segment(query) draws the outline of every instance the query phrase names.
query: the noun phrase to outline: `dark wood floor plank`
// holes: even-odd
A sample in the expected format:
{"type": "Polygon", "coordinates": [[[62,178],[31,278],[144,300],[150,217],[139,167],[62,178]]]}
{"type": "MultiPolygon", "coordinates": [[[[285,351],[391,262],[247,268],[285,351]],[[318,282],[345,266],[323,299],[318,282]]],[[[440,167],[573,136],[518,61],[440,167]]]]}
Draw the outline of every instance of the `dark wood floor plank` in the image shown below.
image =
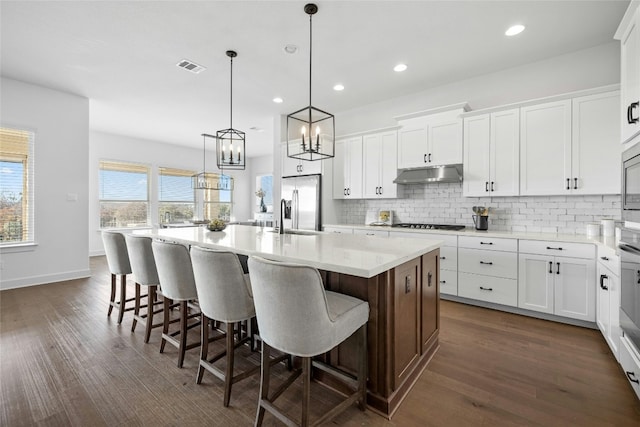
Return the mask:
{"type": "MultiPolygon", "coordinates": [[[[116,324],[117,314],[107,317],[110,282],[104,257],[91,258],[92,278],[83,279],[0,292],[0,426],[145,426],[174,425],[251,426],[254,420],[259,386],[258,375],[234,384],[230,408],[222,407],[223,383],[212,375],[205,374],[202,385],[195,384],[199,353],[197,348],[188,352],[182,370],[176,367],[178,350],[168,345],[164,354],[159,353],[160,338],[158,330],[153,330],[149,344],[143,343],[143,328],[131,333],[131,313],[126,313],[122,325],[116,324]]],[[[440,348],[392,419],[387,420],[371,411],[361,412],[354,406],[338,416],[331,424],[345,426],[635,426],[640,426],[640,406],[609,349],[598,331],[445,301],[441,302],[440,348]]],[[[340,398],[317,384],[312,384],[312,419],[323,413],[340,398]]],[[[297,382],[276,401],[288,413],[297,418],[300,414],[301,381],[297,382]]],[[[236,360],[240,369],[259,363],[259,355],[242,347],[236,360]]],[[[288,372],[282,364],[274,367],[274,382],[285,380],[288,372]]],[[[272,416],[266,416],[264,426],[281,426],[272,416]]],[[[189,339],[198,340],[196,328],[189,332],[189,339]]],[[[133,282],[128,278],[128,293],[133,296],[133,282]]],[[[215,343],[211,352],[217,351],[223,343],[215,343]]]]}

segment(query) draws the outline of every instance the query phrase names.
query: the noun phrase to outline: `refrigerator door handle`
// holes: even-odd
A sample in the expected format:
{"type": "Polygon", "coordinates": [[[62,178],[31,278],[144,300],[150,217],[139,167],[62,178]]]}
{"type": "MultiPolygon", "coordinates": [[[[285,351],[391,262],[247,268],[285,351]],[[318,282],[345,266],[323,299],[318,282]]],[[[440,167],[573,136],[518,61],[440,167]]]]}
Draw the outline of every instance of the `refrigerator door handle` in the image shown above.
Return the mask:
{"type": "Polygon", "coordinates": [[[298,190],[294,188],[292,196],[292,229],[298,229],[299,225],[299,197],[298,190]]]}

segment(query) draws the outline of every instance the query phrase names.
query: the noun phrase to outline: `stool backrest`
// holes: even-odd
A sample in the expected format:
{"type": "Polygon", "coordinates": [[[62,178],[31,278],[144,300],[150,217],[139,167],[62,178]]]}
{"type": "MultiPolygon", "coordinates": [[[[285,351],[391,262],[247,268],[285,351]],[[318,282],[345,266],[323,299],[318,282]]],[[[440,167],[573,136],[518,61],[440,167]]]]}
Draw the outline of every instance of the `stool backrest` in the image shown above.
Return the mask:
{"type": "Polygon", "coordinates": [[[102,233],[102,238],[108,265],[111,274],[122,275],[131,274],[132,272],[127,248],[124,235],[120,232],[103,230],[102,233]]]}
{"type": "Polygon", "coordinates": [[[141,285],[152,286],[159,284],[159,279],[152,247],[152,238],[148,236],[144,236],[127,234],[125,238],[132,270],[135,282],[141,285]]]}
{"type": "Polygon", "coordinates": [[[248,262],[257,320],[261,338],[270,346],[285,352],[297,355],[305,354],[307,350],[318,346],[318,341],[330,341],[331,337],[323,335],[331,335],[333,330],[322,280],[319,273],[315,268],[296,264],[275,262],[258,257],[252,256],[248,262]]]}
{"type": "Polygon", "coordinates": [[[161,289],[163,296],[173,300],[182,301],[196,299],[197,295],[189,251],[186,246],[177,243],[154,240],[152,246],[161,289]]]}
{"type": "Polygon", "coordinates": [[[197,247],[192,247],[190,252],[200,308],[202,312],[209,318],[225,322],[236,322],[252,318],[255,314],[253,299],[251,295],[249,276],[243,273],[242,267],[237,255],[231,252],[208,249],[197,247]]]}

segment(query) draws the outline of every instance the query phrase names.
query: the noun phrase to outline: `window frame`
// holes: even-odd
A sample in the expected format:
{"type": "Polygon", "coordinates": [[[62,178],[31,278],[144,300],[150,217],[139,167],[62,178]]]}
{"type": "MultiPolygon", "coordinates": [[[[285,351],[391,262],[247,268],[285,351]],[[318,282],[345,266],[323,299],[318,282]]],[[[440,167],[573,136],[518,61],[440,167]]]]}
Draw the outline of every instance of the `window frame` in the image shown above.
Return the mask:
{"type": "Polygon", "coordinates": [[[191,205],[193,214],[191,220],[195,219],[197,215],[197,203],[196,190],[193,189],[191,185],[192,177],[196,172],[195,171],[165,166],[159,166],[157,176],[158,176],[157,183],[158,181],[157,190],[157,203],[158,223],[161,225],[175,223],[172,217],[172,221],[166,222],[162,211],[163,204],[173,204],[177,205],[189,203],[191,205]],[[162,194],[162,176],[170,176],[183,177],[187,179],[191,190],[191,195],[192,197],[190,202],[184,201],[176,201],[164,200],[161,198],[162,194]],[[167,171],[169,173],[163,173],[163,171],[167,171]]]}
{"type": "Polygon", "coordinates": [[[143,163],[119,160],[107,159],[100,159],[98,163],[98,218],[100,230],[108,230],[121,229],[125,230],[147,228],[151,226],[151,203],[152,169],[151,165],[143,163]],[[137,172],[141,173],[144,169],[146,176],[146,200],[140,199],[118,200],[120,199],[104,199],[100,197],[103,193],[102,180],[102,171],[105,170],[119,171],[116,169],[104,169],[102,164],[109,164],[123,166],[121,172],[137,172]],[[146,203],[146,219],[145,224],[139,224],[132,226],[124,226],[104,227],[102,221],[102,203],[146,203]],[[132,169],[128,171],[125,169],[132,169]]]}

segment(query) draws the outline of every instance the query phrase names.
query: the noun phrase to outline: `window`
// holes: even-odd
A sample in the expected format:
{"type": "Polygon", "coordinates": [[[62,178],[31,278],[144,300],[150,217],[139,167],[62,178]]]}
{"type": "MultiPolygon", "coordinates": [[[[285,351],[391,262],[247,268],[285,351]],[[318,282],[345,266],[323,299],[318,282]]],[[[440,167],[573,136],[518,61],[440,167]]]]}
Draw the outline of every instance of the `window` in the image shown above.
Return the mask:
{"type": "Polygon", "coordinates": [[[218,175],[219,183],[219,188],[228,188],[228,190],[203,190],[204,194],[204,218],[209,220],[219,218],[227,221],[231,220],[232,208],[233,182],[233,178],[227,175],[218,175]]]}
{"type": "Polygon", "coordinates": [[[184,170],[160,167],[159,170],[159,191],[158,193],[159,207],[158,211],[160,224],[175,222],[182,222],[194,219],[195,201],[195,193],[192,187],[191,178],[194,172],[184,170]]]}
{"type": "Polygon", "coordinates": [[[23,130],[4,128],[0,128],[0,244],[34,242],[34,212],[33,159],[34,133],[23,130]]]}
{"type": "Polygon", "coordinates": [[[131,228],[149,225],[148,215],[149,197],[149,167],[144,165],[111,161],[100,161],[100,169],[99,174],[100,224],[100,228],[131,228]]]}

